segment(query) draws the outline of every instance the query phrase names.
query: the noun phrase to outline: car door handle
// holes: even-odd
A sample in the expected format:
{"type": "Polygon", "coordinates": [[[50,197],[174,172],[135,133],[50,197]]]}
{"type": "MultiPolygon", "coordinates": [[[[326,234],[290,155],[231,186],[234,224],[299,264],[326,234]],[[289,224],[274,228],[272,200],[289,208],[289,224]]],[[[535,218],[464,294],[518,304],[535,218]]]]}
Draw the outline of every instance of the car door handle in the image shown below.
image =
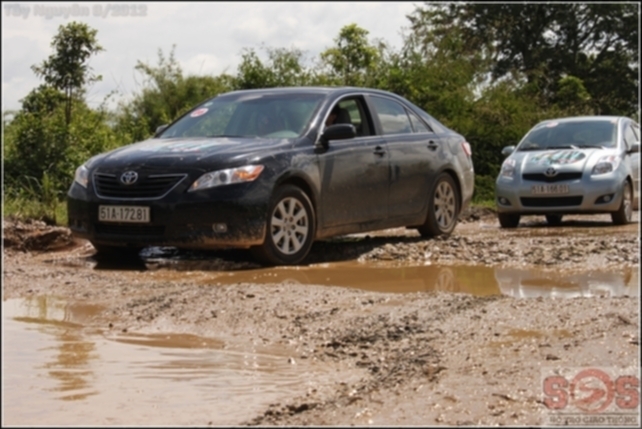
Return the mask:
{"type": "Polygon", "coordinates": [[[375,155],[382,157],[385,155],[386,151],[381,148],[380,146],[376,146],[374,152],[375,155]]]}
{"type": "Polygon", "coordinates": [[[428,146],[427,146],[429,150],[433,151],[437,150],[438,146],[434,141],[429,141],[428,146]]]}

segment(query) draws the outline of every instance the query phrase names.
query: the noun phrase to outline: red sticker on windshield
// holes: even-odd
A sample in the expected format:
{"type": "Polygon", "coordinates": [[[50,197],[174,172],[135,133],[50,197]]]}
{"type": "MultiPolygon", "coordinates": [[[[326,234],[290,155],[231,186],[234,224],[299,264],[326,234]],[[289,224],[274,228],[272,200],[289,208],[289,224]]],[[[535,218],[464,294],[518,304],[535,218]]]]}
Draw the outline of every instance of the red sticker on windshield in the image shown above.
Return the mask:
{"type": "Polygon", "coordinates": [[[201,116],[207,112],[209,110],[206,108],[201,108],[194,111],[190,114],[190,117],[197,117],[201,116]]]}

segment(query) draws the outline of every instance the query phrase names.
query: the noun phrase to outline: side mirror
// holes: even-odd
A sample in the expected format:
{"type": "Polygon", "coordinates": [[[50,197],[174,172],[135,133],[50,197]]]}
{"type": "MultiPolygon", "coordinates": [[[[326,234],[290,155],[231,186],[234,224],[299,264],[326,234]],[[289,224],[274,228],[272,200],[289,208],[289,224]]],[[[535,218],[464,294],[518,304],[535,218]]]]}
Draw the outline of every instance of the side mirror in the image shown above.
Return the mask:
{"type": "Polygon", "coordinates": [[[515,145],[510,145],[504,147],[501,152],[502,155],[507,156],[514,152],[514,151],[516,147],[515,145]]]}
{"type": "Polygon", "coordinates": [[[156,137],[160,135],[169,125],[170,124],[165,124],[158,126],[154,134],[154,137],[156,137]]]}
{"type": "Polygon", "coordinates": [[[640,143],[641,142],[637,141],[632,144],[631,145],[628,151],[629,154],[638,153],[640,152],[640,143]]]}
{"type": "Polygon", "coordinates": [[[356,137],[356,128],[351,124],[335,124],[327,127],[324,131],[320,138],[319,144],[323,149],[327,149],[331,140],[341,140],[350,139],[356,137]]]}

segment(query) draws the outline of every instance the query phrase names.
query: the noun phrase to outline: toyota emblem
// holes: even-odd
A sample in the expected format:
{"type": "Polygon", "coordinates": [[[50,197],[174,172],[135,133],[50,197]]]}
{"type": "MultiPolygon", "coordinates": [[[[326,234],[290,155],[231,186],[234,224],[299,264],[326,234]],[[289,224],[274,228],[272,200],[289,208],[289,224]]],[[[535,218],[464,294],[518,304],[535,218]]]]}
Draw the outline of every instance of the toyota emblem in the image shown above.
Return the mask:
{"type": "Polygon", "coordinates": [[[553,177],[557,175],[558,173],[558,172],[555,168],[551,167],[550,167],[546,169],[544,173],[546,177],[553,177]]]}
{"type": "Polygon", "coordinates": [[[122,174],[120,178],[121,183],[128,185],[134,184],[138,179],[138,174],[134,171],[127,171],[122,174]]]}

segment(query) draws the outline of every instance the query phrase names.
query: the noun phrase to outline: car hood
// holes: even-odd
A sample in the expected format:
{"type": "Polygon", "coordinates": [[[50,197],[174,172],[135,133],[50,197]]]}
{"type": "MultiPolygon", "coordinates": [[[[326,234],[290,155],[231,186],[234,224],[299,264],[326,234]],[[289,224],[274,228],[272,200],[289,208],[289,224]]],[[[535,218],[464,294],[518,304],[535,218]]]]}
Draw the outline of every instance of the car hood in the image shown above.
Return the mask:
{"type": "Polygon", "coordinates": [[[258,152],[274,150],[281,146],[293,144],[291,139],[236,138],[218,137],[216,138],[197,138],[151,139],[119,148],[106,153],[97,159],[95,163],[103,167],[146,166],[151,167],[162,167],[169,168],[176,165],[196,167],[210,165],[218,159],[227,161],[236,157],[240,158],[251,157],[258,152]]]}
{"type": "Polygon", "coordinates": [[[604,156],[617,154],[616,150],[610,149],[589,148],[585,149],[557,149],[541,151],[529,151],[515,152],[511,155],[515,160],[519,170],[525,173],[533,173],[542,172],[552,166],[564,171],[583,171],[587,168],[591,168],[604,156]]]}

